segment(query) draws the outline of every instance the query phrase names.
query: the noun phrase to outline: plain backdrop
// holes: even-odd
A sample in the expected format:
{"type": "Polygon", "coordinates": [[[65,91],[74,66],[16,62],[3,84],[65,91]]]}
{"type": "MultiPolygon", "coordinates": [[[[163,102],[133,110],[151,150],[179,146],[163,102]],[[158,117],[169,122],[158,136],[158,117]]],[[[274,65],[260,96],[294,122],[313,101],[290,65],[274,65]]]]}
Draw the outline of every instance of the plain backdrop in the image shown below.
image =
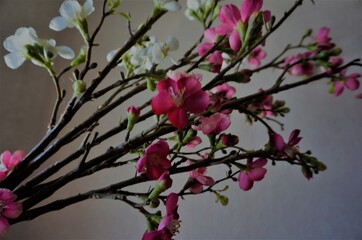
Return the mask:
{"type": "MultiPolygon", "coordinates": [[[[300,146],[302,150],[312,150],[314,155],[327,164],[328,170],[308,181],[302,175],[299,168],[285,164],[267,165],[268,171],[264,181],[256,183],[250,192],[241,192],[236,183],[228,182],[229,190],[225,193],[229,198],[229,205],[225,207],[215,203],[215,196],[211,194],[189,197],[179,203],[179,211],[182,222],[178,239],[362,239],[362,129],[361,125],[362,115],[361,101],[354,98],[356,92],[347,91],[337,98],[329,94],[326,80],[316,83],[276,95],[276,99],[285,99],[292,110],[282,121],[285,125],[285,130],[282,134],[286,138],[292,129],[299,128],[303,137],[300,146]]],[[[22,149],[29,151],[44,136],[55,95],[52,83],[44,70],[28,62],[15,71],[8,68],[0,58],[0,151],[22,149]]],[[[88,200],[57,212],[49,213],[30,222],[23,222],[12,226],[5,240],[33,239],[140,239],[146,227],[144,217],[121,202],[106,200],[88,200]]],[[[331,38],[344,50],[343,55],[346,61],[362,57],[362,0],[315,0],[315,6],[308,0],[265,44],[269,60],[289,43],[296,43],[307,28],[312,28],[316,31],[325,25],[331,28],[331,38]]],[[[50,20],[57,15],[61,0],[0,0],[0,41],[13,34],[18,27],[34,27],[41,38],[56,38],[58,45],[69,45],[75,50],[81,46],[81,39],[73,28],[60,32],[51,31],[48,27],[50,20]]],[[[176,58],[198,38],[201,26],[184,18],[185,0],[180,0],[184,7],[180,12],[167,14],[150,32],[163,41],[170,34],[180,39],[180,52],[174,54],[176,58]]],[[[128,38],[127,25],[121,17],[112,17],[106,24],[97,42],[101,44],[95,51],[96,61],[104,67],[106,53],[119,46],[128,38]]],[[[95,188],[105,186],[135,172],[132,167],[123,171],[104,171],[89,179],[81,179],[55,194],[54,199],[69,196],[95,188]]],[[[253,127],[246,126],[243,117],[234,115],[232,128],[227,131],[238,135],[242,144],[250,148],[260,147],[267,142],[267,136],[262,126],[256,123],[253,127]]],[[[134,29],[151,13],[152,0],[123,0],[122,11],[131,13],[134,29]]],[[[238,86],[238,96],[244,96],[261,87],[266,88],[271,85],[278,72],[269,72],[255,75],[251,84],[238,86]]],[[[111,128],[120,118],[129,104],[139,104],[150,96],[142,96],[119,108],[102,121],[101,132],[111,128]]],[[[268,9],[279,19],[294,1],[286,0],[265,0],[263,9],[268,9]]],[[[93,154],[104,152],[108,145],[120,145],[124,135],[114,137],[97,148],[93,154]]],[[[93,30],[100,16],[101,1],[95,1],[96,12],[91,15],[90,29],[93,30]]],[[[224,176],[226,170],[210,168],[208,174],[216,178],[224,176]]],[[[82,111],[75,122],[86,118],[97,106],[89,104],[89,111],[82,111]]],[[[66,67],[66,61],[57,60],[56,70],[66,67]]],[[[188,175],[184,175],[175,178],[181,185],[188,175]]],[[[115,73],[106,80],[112,82],[119,76],[115,73]]],[[[70,86],[70,75],[65,78],[63,84],[70,86]]],[[[1,57],[8,52],[1,46],[1,57]]],[[[349,71],[361,73],[361,69],[354,68],[349,71]]],[[[56,155],[53,160],[61,159],[63,155],[56,155]]],[[[88,76],[88,81],[94,76],[94,72],[88,76]]],[[[239,6],[242,1],[232,1],[239,6]]]]}

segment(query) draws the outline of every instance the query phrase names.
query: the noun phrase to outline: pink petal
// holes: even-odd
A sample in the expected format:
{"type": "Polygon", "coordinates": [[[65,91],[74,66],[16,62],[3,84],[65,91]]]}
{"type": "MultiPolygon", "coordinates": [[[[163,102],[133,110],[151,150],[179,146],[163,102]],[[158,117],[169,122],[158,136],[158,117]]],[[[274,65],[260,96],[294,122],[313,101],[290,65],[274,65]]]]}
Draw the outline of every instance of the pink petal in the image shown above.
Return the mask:
{"type": "Polygon", "coordinates": [[[216,40],[217,32],[216,34],[215,28],[209,28],[207,29],[206,29],[204,33],[204,37],[208,40],[209,40],[214,43],[216,40]]]}
{"type": "Polygon", "coordinates": [[[170,111],[170,110],[173,106],[172,100],[169,92],[165,90],[164,90],[160,92],[154,97],[153,98],[151,104],[153,112],[157,115],[165,114],[170,111]]]}
{"type": "Polygon", "coordinates": [[[188,118],[185,109],[181,108],[176,108],[168,112],[168,118],[171,124],[177,128],[178,129],[182,129],[186,127],[188,122],[188,118]]]}
{"type": "Polygon", "coordinates": [[[272,133],[271,136],[270,142],[271,142],[272,147],[276,148],[278,151],[282,151],[284,148],[286,144],[285,143],[281,135],[280,135],[276,133],[272,133]]]}
{"type": "Polygon", "coordinates": [[[265,166],[267,163],[267,159],[263,158],[260,158],[256,160],[250,164],[250,167],[253,168],[259,168],[265,166]]]}
{"type": "Polygon", "coordinates": [[[288,141],[289,144],[294,146],[295,145],[299,143],[302,138],[300,137],[298,137],[300,133],[300,130],[299,129],[295,129],[290,133],[288,141]]]}
{"type": "Polygon", "coordinates": [[[7,150],[1,154],[0,158],[2,163],[5,167],[7,170],[8,168],[7,166],[11,165],[10,164],[12,155],[10,151],[7,150]]]}
{"type": "Polygon", "coordinates": [[[142,156],[137,162],[136,165],[136,169],[138,173],[142,173],[145,172],[145,165],[147,162],[147,156],[146,155],[142,156]]]}
{"type": "Polygon", "coordinates": [[[335,89],[334,96],[338,96],[342,94],[344,89],[344,85],[340,82],[339,81],[335,81],[334,84],[335,89]]]}
{"type": "Polygon", "coordinates": [[[243,171],[241,171],[238,178],[239,185],[240,189],[245,190],[243,191],[247,191],[250,190],[253,186],[253,181],[248,177],[250,176],[246,175],[243,171]]]}
{"type": "Polygon", "coordinates": [[[149,178],[150,179],[155,180],[159,179],[162,174],[166,171],[166,169],[155,167],[151,165],[148,165],[147,169],[146,170],[146,174],[149,178]]]}
{"type": "Polygon", "coordinates": [[[214,185],[215,181],[214,183],[214,179],[208,176],[200,176],[200,175],[196,177],[196,180],[203,185],[207,186],[211,186],[214,185]]]}
{"type": "Polygon", "coordinates": [[[225,24],[221,24],[216,27],[215,28],[215,33],[218,35],[228,35],[234,30],[234,26],[229,25],[225,24]]]}
{"type": "Polygon", "coordinates": [[[259,181],[263,179],[267,171],[265,168],[257,168],[253,169],[249,171],[248,172],[248,176],[249,176],[251,180],[255,181],[259,181]]]}
{"type": "Polygon", "coordinates": [[[362,75],[356,74],[351,74],[345,81],[345,85],[348,89],[354,91],[352,90],[357,90],[359,87],[360,83],[358,79],[356,79],[362,75]]]}
{"type": "Polygon", "coordinates": [[[0,171],[0,181],[4,180],[6,177],[7,176],[7,172],[4,171],[0,171]]]}
{"type": "Polygon", "coordinates": [[[4,188],[0,188],[0,201],[6,202],[10,201],[14,201],[17,197],[16,195],[9,190],[4,188]]]}
{"type": "Polygon", "coordinates": [[[199,183],[195,182],[197,183],[194,183],[190,188],[189,186],[189,191],[196,194],[202,192],[203,190],[203,185],[199,183]]]}
{"type": "Polygon", "coordinates": [[[198,51],[199,56],[203,56],[215,45],[212,43],[207,42],[203,43],[200,45],[199,46],[197,51],[198,51]]]}
{"type": "Polygon", "coordinates": [[[25,152],[21,151],[22,150],[18,150],[14,152],[11,158],[10,162],[6,163],[9,165],[6,166],[8,170],[10,170],[14,169],[19,162],[23,160],[26,155],[25,152]]]}
{"type": "Polygon", "coordinates": [[[235,51],[239,51],[241,47],[241,42],[240,35],[237,31],[233,31],[230,36],[229,38],[229,42],[231,49],[233,49],[235,51]]]}
{"type": "Polygon", "coordinates": [[[201,143],[202,141],[202,139],[200,137],[196,136],[194,137],[192,137],[190,141],[184,146],[186,147],[191,148],[191,149],[195,147],[201,143]]]}
{"type": "Polygon", "coordinates": [[[6,233],[9,227],[9,224],[7,219],[0,216],[0,237],[3,237],[6,233]]]}
{"type": "Polygon", "coordinates": [[[260,62],[257,58],[251,57],[249,59],[248,57],[248,62],[249,64],[252,68],[256,68],[260,66],[260,62]]]}
{"type": "Polygon", "coordinates": [[[244,23],[248,21],[249,17],[255,12],[259,11],[261,9],[263,2],[263,0],[243,0],[241,7],[241,18],[244,23]]]}
{"type": "Polygon", "coordinates": [[[178,196],[179,195],[175,193],[171,193],[167,196],[166,201],[166,209],[167,215],[169,215],[173,213],[177,210],[178,196]]]}
{"type": "Polygon", "coordinates": [[[236,26],[238,22],[241,18],[239,9],[234,5],[232,4],[225,4],[227,5],[223,5],[219,12],[219,16],[218,14],[219,19],[221,22],[231,26],[236,26]]]}
{"type": "Polygon", "coordinates": [[[184,99],[188,98],[191,95],[199,91],[201,91],[201,85],[200,81],[197,77],[189,76],[178,80],[177,83],[178,89],[183,90],[184,92],[184,99]]]}
{"type": "Polygon", "coordinates": [[[209,96],[206,92],[200,90],[200,91],[195,92],[194,94],[185,99],[185,103],[184,104],[187,110],[191,112],[192,113],[197,114],[203,112],[208,106],[210,101],[209,96]]]}
{"type": "Polygon", "coordinates": [[[163,140],[160,140],[155,143],[150,145],[146,150],[146,155],[155,154],[160,156],[164,158],[165,157],[168,155],[169,151],[169,146],[167,142],[163,140]]]}
{"type": "Polygon", "coordinates": [[[21,214],[22,210],[22,205],[20,203],[14,202],[10,202],[6,204],[6,205],[3,209],[1,214],[6,217],[9,218],[13,219],[18,217],[21,214]]]}
{"type": "Polygon", "coordinates": [[[268,10],[267,10],[263,12],[264,21],[265,23],[270,21],[271,16],[271,12],[268,10]]]}

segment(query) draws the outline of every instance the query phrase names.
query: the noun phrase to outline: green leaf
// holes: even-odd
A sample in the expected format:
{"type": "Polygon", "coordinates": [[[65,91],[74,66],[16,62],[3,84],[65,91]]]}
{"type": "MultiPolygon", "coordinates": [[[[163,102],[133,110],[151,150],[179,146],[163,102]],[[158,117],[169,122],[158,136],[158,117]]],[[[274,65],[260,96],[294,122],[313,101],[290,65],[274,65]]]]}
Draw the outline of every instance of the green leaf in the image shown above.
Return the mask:
{"type": "Polygon", "coordinates": [[[119,12],[118,15],[125,18],[128,22],[129,21],[131,20],[131,17],[129,13],[121,12],[119,12]]]}

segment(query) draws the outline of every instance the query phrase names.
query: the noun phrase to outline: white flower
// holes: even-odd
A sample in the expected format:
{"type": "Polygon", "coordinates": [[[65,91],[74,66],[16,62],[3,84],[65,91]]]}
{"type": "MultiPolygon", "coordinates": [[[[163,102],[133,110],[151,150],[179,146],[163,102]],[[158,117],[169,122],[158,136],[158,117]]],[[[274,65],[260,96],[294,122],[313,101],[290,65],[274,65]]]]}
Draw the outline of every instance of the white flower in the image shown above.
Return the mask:
{"type": "Polygon", "coordinates": [[[30,59],[34,64],[41,66],[47,65],[51,65],[51,62],[58,54],[62,57],[66,59],[70,59],[74,57],[74,53],[69,47],[63,46],[56,47],[56,43],[54,39],[47,40],[43,39],[39,39],[34,29],[30,27],[28,28],[23,27],[16,30],[15,35],[10,36],[6,38],[3,44],[6,50],[8,50],[10,53],[4,56],[5,61],[8,67],[14,69],[18,68],[23,64],[26,59],[30,59]]]}
{"type": "Polygon", "coordinates": [[[185,12],[186,17],[190,19],[190,20],[194,20],[201,17],[207,17],[207,16],[211,9],[215,2],[215,0],[187,0],[187,8],[185,12]],[[206,16],[201,16],[204,15],[206,16]]]}
{"type": "Polygon", "coordinates": [[[154,2],[155,6],[161,9],[164,9],[170,11],[179,11],[181,8],[181,6],[177,1],[173,0],[154,0],[154,2]]]}
{"type": "Polygon", "coordinates": [[[49,25],[50,28],[56,31],[60,31],[66,28],[71,28],[76,27],[81,30],[87,32],[84,25],[86,17],[90,15],[95,9],[93,5],[93,0],[87,0],[82,7],[76,0],[67,0],[62,3],[59,12],[61,16],[58,16],[52,19],[49,25]]]}
{"type": "MultiPolygon", "coordinates": [[[[137,74],[146,72],[147,70],[151,70],[154,65],[159,64],[168,56],[170,52],[177,50],[179,47],[179,42],[175,37],[169,36],[165,43],[159,42],[154,36],[150,36],[148,41],[143,42],[142,45],[135,45],[122,57],[122,61],[118,66],[123,66],[130,72],[137,74]]],[[[114,50],[107,54],[107,60],[111,61],[117,51],[114,50]]]]}

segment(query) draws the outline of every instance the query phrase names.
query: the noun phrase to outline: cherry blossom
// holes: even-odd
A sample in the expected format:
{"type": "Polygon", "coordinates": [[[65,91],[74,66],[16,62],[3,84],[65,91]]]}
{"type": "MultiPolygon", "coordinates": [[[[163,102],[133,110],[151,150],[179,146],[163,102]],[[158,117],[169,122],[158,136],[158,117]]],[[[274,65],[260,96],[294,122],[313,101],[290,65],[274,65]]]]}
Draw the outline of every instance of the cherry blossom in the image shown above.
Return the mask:
{"type": "Polygon", "coordinates": [[[23,160],[26,155],[23,151],[19,150],[15,151],[12,155],[11,152],[7,150],[8,151],[3,152],[0,157],[1,164],[0,177],[0,181],[4,179],[10,171],[11,171],[23,160]]]}
{"type": "MultiPolygon", "coordinates": [[[[212,177],[206,175],[207,168],[205,167],[201,167],[203,168],[198,168],[189,172],[190,177],[192,181],[192,184],[189,189],[191,193],[199,193],[203,191],[203,186],[211,186],[215,183],[212,177]]],[[[188,161],[188,165],[194,164],[192,162],[188,161]]]]}

